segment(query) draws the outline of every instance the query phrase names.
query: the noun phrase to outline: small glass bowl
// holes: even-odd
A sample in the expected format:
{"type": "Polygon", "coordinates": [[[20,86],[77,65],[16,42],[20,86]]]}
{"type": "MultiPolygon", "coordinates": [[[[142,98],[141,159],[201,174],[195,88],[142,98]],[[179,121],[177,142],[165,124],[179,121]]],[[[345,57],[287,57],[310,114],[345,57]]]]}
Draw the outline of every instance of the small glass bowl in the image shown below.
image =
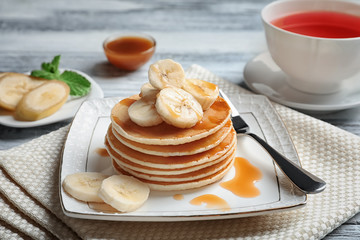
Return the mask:
{"type": "Polygon", "coordinates": [[[155,51],[156,45],[155,39],[151,36],[146,34],[140,33],[125,33],[121,34],[115,34],[110,36],[104,40],[103,45],[104,51],[107,58],[110,63],[119,68],[123,70],[131,71],[135,71],[146,63],[153,55],[155,51]]]}

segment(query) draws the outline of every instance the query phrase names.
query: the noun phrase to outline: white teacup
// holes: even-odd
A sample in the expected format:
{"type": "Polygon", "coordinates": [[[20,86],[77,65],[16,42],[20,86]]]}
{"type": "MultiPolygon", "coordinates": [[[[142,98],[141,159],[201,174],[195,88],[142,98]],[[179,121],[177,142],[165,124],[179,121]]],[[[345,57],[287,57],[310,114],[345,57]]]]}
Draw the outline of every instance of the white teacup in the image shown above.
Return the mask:
{"type": "Polygon", "coordinates": [[[319,94],[333,93],[339,90],[347,79],[360,72],[360,37],[344,38],[328,38],[307,36],[287,31],[273,25],[271,21],[297,12],[314,11],[333,11],[360,16],[360,5],[355,3],[333,0],[284,0],[272,2],[263,9],[261,14],[265,31],[266,38],[269,51],[274,61],[288,77],[288,83],[295,88],[302,91],[310,93],[319,94]]]}

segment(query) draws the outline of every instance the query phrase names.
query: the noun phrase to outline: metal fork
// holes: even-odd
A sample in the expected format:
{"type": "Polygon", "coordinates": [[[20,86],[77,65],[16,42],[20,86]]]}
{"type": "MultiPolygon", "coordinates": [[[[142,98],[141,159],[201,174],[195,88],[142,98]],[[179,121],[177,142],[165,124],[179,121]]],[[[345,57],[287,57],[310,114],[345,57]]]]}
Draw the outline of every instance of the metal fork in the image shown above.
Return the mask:
{"type": "Polygon", "coordinates": [[[271,156],[275,162],[281,170],[298,189],[305,193],[311,194],[318,193],[324,190],[326,186],[326,182],[309,172],[297,165],[287,158],[281,154],[262,139],[256,135],[250,132],[248,124],[243,120],[235,107],[231,102],[229,98],[226,96],[222,90],[220,90],[220,96],[227,102],[231,109],[231,118],[235,131],[239,134],[245,134],[251,137],[259,143],[271,156]]]}

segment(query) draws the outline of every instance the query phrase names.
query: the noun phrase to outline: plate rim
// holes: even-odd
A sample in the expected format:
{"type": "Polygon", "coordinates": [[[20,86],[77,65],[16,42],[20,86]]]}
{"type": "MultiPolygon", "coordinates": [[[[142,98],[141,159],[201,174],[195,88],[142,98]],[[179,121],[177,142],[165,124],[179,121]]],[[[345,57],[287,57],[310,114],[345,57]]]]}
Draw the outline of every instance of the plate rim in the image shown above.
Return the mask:
{"type": "MultiPolygon", "coordinates": [[[[74,212],[66,208],[63,197],[64,192],[62,188],[62,172],[64,165],[64,154],[69,135],[72,129],[76,116],[73,121],[66,136],[66,140],[61,153],[59,172],[59,191],[61,207],[65,215],[70,217],[101,220],[124,221],[145,221],[150,222],[173,221],[171,222],[180,221],[207,220],[222,219],[226,219],[244,217],[261,215],[269,213],[278,212],[295,209],[305,206],[307,202],[307,195],[305,194],[301,195],[302,200],[298,200],[295,204],[270,208],[261,210],[241,212],[236,212],[220,214],[219,213],[199,215],[176,215],[170,216],[166,215],[150,216],[144,216],[124,215],[117,213],[118,214],[94,213],[74,212]]],[[[114,98],[109,98],[89,100],[85,101],[80,108],[92,102],[105,101],[111,101],[115,102],[123,98],[120,97],[116,97],[114,98]]],[[[251,98],[253,102],[255,98],[262,101],[266,101],[278,117],[276,110],[272,108],[271,104],[266,97],[246,95],[242,98],[251,98]]],[[[276,175],[279,185],[279,177],[280,171],[277,167],[274,170],[276,171],[276,175]]],[[[296,149],[294,148],[298,163],[301,165],[296,149]]],[[[286,126],[284,126],[280,118],[277,119],[282,123],[283,130],[287,132],[286,126]]],[[[279,195],[281,190],[279,186],[279,195]]],[[[279,202],[281,203],[282,199],[280,198],[279,202]]],[[[268,203],[261,205],[270,205],[268,203]]],[[[98,118],[101,117],[99,113],[98,118]]],[[[290,140],[292,145],[291,138],[290,140]]]]}

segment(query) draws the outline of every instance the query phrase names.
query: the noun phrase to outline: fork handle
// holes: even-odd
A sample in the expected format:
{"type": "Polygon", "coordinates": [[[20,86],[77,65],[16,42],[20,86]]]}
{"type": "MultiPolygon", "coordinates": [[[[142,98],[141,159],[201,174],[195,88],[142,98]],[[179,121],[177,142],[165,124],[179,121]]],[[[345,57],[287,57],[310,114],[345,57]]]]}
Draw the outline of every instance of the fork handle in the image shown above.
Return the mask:
{"type": "Polygon", "coordinates": [[[309,172],[295,164],[277,151],[273,148],[266,142],[262,139],[256,135],[252,133],[246,133],[250,136],[259,143],[260,143],[271,156],[278,166],[282,171],[291,181],[296,186],[302,191],[306,193],[318,193],[324,190],[326,186],[326,182],[309,172]]]}

